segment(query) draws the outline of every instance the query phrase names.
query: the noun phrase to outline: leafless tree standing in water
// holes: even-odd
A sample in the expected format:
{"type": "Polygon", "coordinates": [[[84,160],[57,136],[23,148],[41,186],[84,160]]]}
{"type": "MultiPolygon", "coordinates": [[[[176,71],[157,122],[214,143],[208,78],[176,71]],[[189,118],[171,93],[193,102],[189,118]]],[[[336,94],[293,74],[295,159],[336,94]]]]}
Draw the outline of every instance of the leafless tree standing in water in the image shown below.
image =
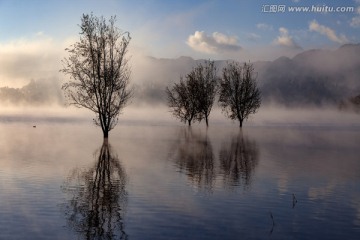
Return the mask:
{"type": "Polygon", "coordinates": [[[252,64],[244,63],[242,67],[239,63],[234,62],[228,64],[223,70],[223,78],[220,85],[220,91],[219,102],[224,111],[229,118],[233,120],[238,118],[240,125],[242,129],[243,121],[247,119],[249,115],[255,113],[260,106],[261,102],[260,90],[257,86],[256,80],[254,74],[254,69],[252,64]]]}
{"type": "Polygon", "coordinates": [[[214,61],[206,61],[204,65],[200,64],[195,68],[193,70],[189,75],[194,78],[198,86],[197,89],[197,96],[196,96],[198,104],[198,111],[201,115],[201,119],[205,118],[206,123],[207,127],[209,125],[208,120],[214,102],[218,84],[217,70],[215,64],[214,66],[214,61]]]}
{"type": "Polygon", "coordinates": [[[168,97],[168,104],[171,109],[174,116],[184,122],[188,122],[190,127],[192,121],[205,119],[207,127],[209,124],[208,120],[214,102],[218,84],[217,70],[213,61],[206,61],[204,65],[200,64],[196,67],[187,75],[185,80],[181,77],[180,83],[176,83],[171,89],[166,88],[166,92],[168,97]]]}
{"type": "Polygon", "coordinates": [[[131,72],[126,55],[129,43],[131,38],[128,32],[123,32],[115,26],[116,17],[111,17],[108,22],[102,17],[98,18],[92,15],[84,14],[81,20],[81,25],[80,40],[66,49],[69,53],[69,57],[64,59],[62,72],[70,76],[71,79],[62,86],[65,93],[71,104],[80,107],[86,108],[94,112],[97,116],[94,120],[95,124],[101,127],[103,132],[104,138],[108,138],[109,131],[113,129],[118,122],[118,116],[132,95],[132,90],[128,88],[130,75],[131,72]]]}
{"type": "Polygon", "coordinates": [[[198,111],[198,103],[196,98],[197,92],[197,85],[195,79],[188,74],[184,80],[181,76],[180,83],[176,83],[170,90],[167,86],[166,90],[168,101],[168,105],[171,109],[174,116],[178,118],[183,122],[187,122],[189,126],[196,120],[200,120],[200,115],[198,111]]]}

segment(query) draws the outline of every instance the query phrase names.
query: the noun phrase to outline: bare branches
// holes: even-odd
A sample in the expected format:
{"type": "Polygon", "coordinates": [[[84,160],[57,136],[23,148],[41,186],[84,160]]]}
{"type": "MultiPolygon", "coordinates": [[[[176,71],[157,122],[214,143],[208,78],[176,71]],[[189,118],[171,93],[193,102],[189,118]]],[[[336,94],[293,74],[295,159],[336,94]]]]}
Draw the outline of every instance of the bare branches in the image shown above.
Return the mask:
{"type": "Polygon", "coordinates": [[[234,62],[228,64],[223,70],[223,77],[222,81],[220,85],[220,91],[219,103],[226,115],[231,119],[238,119],[240,123],[240,127],[242,127],[243,121],[248,118],[249,114],[256,113],[256,110],[260,107],[261,101],[260,90],[258,89],[254,75],[254,69],[252,64],[244,63],[242,67],[239,63],[234,62]]]}
{"type": "Polygon", "coordinates": [[[191,72],[194,76],[198,85],[197,89],[197,93],[198,109],[201,115],[201,119],[205,117],[206,124],[208,127],[208,118],[210,114],[213,104],[215,100],[215,95],[216,95],[219,78],[217,76],[217,70],[215,65],[213,61],[206,61],[204,66],[200,64],[191,72]]]}
{"type": "Polygon", "coordinates": [[[167,86],[166,91],[168,98],[168,105],[171,109],[174,116],[186,123],[187,121],[189,125],[198,118],[197,104],[195,96],[196,96],[196,91],[194,79],[188,75],[185,81],[182,77],[180,80],[180,83],[176,83],[170,90],[167,86]]]}
{"type": "Polygon", "coordinates": [[[101,126],[105,137],[108,137],[108,132],[116,126],[117,122],[117,117],[130,99],[132,95],[132,90],[128,88],[131,71],[126,56],[128,46],[131,39],[129,32],[123,32],[115,26],[116,18],[112,16],[108,22],[102,17],[98,18],[92,15],[84,14],[82,17],[80,26],[81,30],[80,35],[80,41],[72,45],[67,50],[70,56],[64,59],[62,72],[70,76],[71,80],[63,85],[62,87],[70,103],[78,107],[83,107],[93,111],[96,115],[95,124],[101,126]]]}
{"type": "Polygon", "coordinates": [[[181,77],[180,83],[176,83],[171,89],[166,88],[166,92],[168,97],[168,104],[174,116],[178,118],[182,121],[191,125],[191,122],[196,121],[200,121],[205,118],[207,127],[208,125],[208,119],[214,102],[217,89],[217,85],[218,79],[216,75],[216,68],[213,63],[215,62],[207,61],[204,66],[200,64],[187,75],[185,80],[181,77]]]}
{"type": "Polygon", "coordinates": [[[250,114],[255,113],[260,106],[261,102],[260,91],[257,86],[254,74],[254,69],[252,65],[245,63],[241,65],[235,62],[229,63],[223,70],[223,74],[219,87],[218,83],[219,79],[217,76],[217,70],[213,61],[207,61],[204,65],[200,64],[196,67],[187,75],[185,80],[181,77],[180,83],[176,83],[171,89],[167,88],[166,91],[168,98],[168,104],[174,116],[178,118],[182,121],[191,125],[191,122],[205,120],[208,127],[208,120],[217,92],[219,92],[219,104],[227,116],[231,119],[238,119],[240,123],[240,127],[242,127],[243,121],[247,119],[250,114]]]}

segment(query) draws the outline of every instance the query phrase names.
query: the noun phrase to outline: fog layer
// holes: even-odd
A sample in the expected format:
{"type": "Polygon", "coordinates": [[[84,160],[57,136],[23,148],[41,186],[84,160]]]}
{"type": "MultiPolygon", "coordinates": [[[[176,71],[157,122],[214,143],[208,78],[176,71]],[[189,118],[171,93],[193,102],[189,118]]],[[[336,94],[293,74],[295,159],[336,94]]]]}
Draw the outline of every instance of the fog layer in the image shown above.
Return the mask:
{"type": "MultiPolygon", "coordinates": [[[[360,82],[358,76],[360,76],[360,44],[347,44],[334,51],[320,49],[305,51],[292,58],[282,57],[273,61],[259,62],[254,63],[257,78],[262,94],[262,105],[276,104],[286,106],[324,106],[328,105],[337,106],[342,101],[360,94],[360,82]]],[[[152,104],[166,104],[166,98],[164,90],[168,85],[172,84],[191,71],[191,69],[205,60],[195,60],[189,57],[182,57],[175,59],[159,59],[137,55],[132,58],[132,74],[131,81],[135,88],[135,93],[132,103],[138,105],[143,103],[152,104]]],[[[0,88],[0,105],[38,105],[57,104],[61,105],[65,103],[60,87],[62,82],[66,80],[65,75],[61,80],[57,77],[41,78],[30,78],[28,83],[20,87],[5,86],[0,88]]],[[[218,69],[218,75],[221,76],[221,71],[228,61],[214,61],[218,69]]],[[[53,76],[59,76],[57,71],[53,76]]]]}

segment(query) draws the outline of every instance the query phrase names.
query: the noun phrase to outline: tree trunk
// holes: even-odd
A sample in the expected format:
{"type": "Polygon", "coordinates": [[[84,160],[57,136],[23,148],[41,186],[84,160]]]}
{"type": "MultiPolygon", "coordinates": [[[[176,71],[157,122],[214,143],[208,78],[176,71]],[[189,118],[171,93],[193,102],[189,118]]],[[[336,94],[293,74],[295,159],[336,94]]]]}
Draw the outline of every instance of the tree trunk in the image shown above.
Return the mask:
{"type": "Polygon", "coordinates": [[[188,120],[188,125],[191,126],[191,120],[188,120]]]}
{"type": "Polygon", "coordinates": [[[242,128],[243,120],[239,120],[240,124],[240,128],[242,128]]]}
{"type": "Polygon", "coordinates": [[[206,123],[207,128],[209,124],[208,123],[208,119],[209,118],[205,117],[206,123]]]}
{"type": "Polygon", "coordinates": [[[103,130],[103,134],[105,140],[106,138],[107,140],[108,136],[109,131],[105,130],[103,130]]]}

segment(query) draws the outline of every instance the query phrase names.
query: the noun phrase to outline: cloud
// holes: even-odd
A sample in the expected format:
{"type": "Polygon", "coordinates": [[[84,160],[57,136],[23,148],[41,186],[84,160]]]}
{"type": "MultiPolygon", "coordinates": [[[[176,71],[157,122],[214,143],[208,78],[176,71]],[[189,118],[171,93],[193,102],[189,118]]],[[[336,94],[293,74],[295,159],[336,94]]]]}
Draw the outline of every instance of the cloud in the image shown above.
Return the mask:
{"type": "Polygon", "coordinates": [[[357,17],[353,17],[350,23],[351,26],[355,28],[356,28],[360,27],[360,16],[355,16],[357,17]]]}
{"type": "Polygon", "coordinates": [[[273,26],[265,23],[259,23],[255,25],[257,26],[256,27],[261,30],[273,30],[273,26]]]}
{"type": "Polygon", "coordinates": [[[301,49],[301,48],[293,39],[289,34],[288,30],[286,28],[282,27],[280,28],[279,29],[279,33],[280,35],[274,40],[274,44],[281,46],[287,47],[293,49],[301,49]]]}
{"type": "Polygon", "coordinates": [[[44,33],[38,32],[33,37],[17,39],[12,41],[4,42],[0,42],[0,86],[20,87],[27,83],[32,79],[51,78],[59,76],[59,70],[61,66],[61,60],[65,53],[64,48],[65,48],[64,43],[59,43],[53,40],[51,37],[47,36],[44,33]]]}
{"type": "Polygon", "coordinates": [[[321,25],[315,20],[314,20],[310,22],[309,26],[309,30],[312,31],[317,32],[323,35],[327,36],[327,38],[334,42],[335,42],[342,44],[347,43],[350,41],[345,37],[347,36],[343,35],[338,36],[333,29],[330,28],[323,25],[321,25]]]}
{"type": "Polygon", "coordinates": [[[248,33],[247,35],[247,39],[250,41],[257,41],[262,37],[260,35],[253,33],[248,33]]]}
{"type": "Polygon", "coordinates": [[[228,36],[224,34],[218,32],[214,32],[211,36],[207,35],[204,31],[196,31],[194,34],[189,36],[187,42],[188,45],[194,50],[200,52],[211,54],[221,53],[228,52],[232,52],[241,50],[241,46],[238,44],[238,40],[236,36],[228,36]]]}
{"type": "MultiPolygon", "coordinates": [[[[358,15],[352,18],[350,24],[350,26],[356,28],[360,27],[360,7],[358,7],[356,11],[356,12],[358,15]]],[[[360,4],[360,1],[359,2],[360,4]]]]}

